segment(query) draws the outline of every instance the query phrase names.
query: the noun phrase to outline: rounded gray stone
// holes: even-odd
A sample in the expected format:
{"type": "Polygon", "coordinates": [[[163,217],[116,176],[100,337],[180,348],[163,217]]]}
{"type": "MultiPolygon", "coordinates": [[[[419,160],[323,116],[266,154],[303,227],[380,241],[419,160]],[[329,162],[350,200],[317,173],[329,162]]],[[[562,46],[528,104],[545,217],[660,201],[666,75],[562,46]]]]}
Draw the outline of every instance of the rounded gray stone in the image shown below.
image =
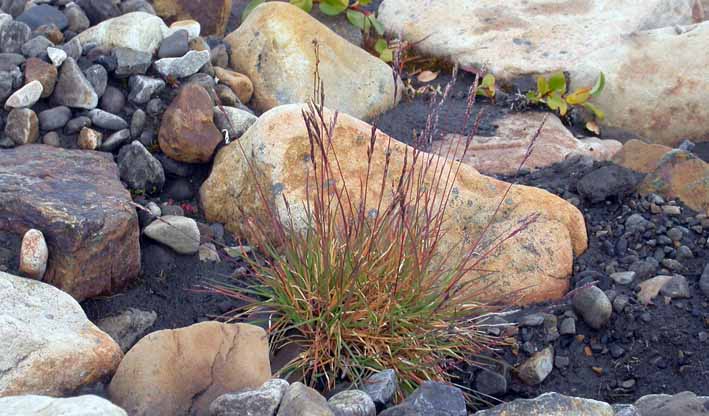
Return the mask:
{"type": "Polygon", "coordinates": [[[125,129],[129,127],[127,122],[122,118],[116,115],[100,109],[94,109],[89,112],[89,116],[93,125],[107,130],[120,130],[125,129]]]}
{"type": "Polygon", "coordinates": [[[336,416],[376,416],[376,408],[375,404],[369,395],[363,391],[359,390],[347,390],[336,394],[328,400],[328,404],[336,416]]]}
{"type": "Polygon", "coordinates": [[[586,323],[594,329],[599,329],[607,323],[612,314],[612,305],[606,294],[599,288],[595,286],[580,289],[573,297],[573,302],[574,310],[579,313],[586,323]]]}
{"type": "Polygon", "coordinates": [[[40,130],[47,131],[58,129],[64,127],[70,119],[72,114],[71,110],[65,106],[59,106],[43,111],[38,114],[40,130]]]}

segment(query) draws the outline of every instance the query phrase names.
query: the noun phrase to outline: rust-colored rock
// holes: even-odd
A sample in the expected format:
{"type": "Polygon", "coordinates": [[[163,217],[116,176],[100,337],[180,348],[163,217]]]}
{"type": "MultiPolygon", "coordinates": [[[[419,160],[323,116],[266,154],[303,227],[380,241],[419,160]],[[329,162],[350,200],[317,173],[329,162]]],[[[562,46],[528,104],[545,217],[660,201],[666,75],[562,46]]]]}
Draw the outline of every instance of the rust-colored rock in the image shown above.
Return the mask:
{"type": "Polygon", "coordinates": [[[667,146],[656,144],[649,144],[636,139],[632,139],[625,143],[622,148],[613,158],[613,162],[632,170],[642,173],[651,173],[656,169],[661,158],[673,148],[667,146]]]}
{"type": "Polygon", "coordinates": [[[271,377],[267,336],[262,328],[247,324],[228,324],[213,322],[206,322],[174,330],[163,330],[152,333],[143,338],[128,352],[118,368],[108,388],[111,401],[123,408],[132,416],[163,416],[184,415],[205,416],[209,414],[208,408],[212,401],[223,394],[244,389],[254,389],[259,387],[271,377]]]}
{"type": "Polygon", "coordinates": [[[696,211],[709,214],[709,165],[694,154],[681,150],[672,150],[664,155],[659,161],[656,169],[645,178],[638,188],[639,193],[656,193],[671,198],[678,198],[689,207],[696,211]]]}
{"type": "Polygon", "coordinates": [[[56,84],[58,73],[57,69],[55,66],[37,58],[30,58],[25,63],[24,73],[25,79],[25,85],[37,79],[42,84],[43,90],[41,97],[44,98],[49,97],[53,92],[56,84]]]}
{"type": "Polygon", "coordinates": [[[201,25],[203,35],[223,35],[232,9],[232,0],[153,0],[153,6],[158,16],[162,17],[168,24],[181,20],[197,20],[201,25]]]}
{"type": "Polygon", "coordinates": [[[251,80],[245,75],[236,72],[221,68],[215,67],[215,74],[220,81],[222,83],[226,85],[236,94],[240,101],[244,104],[248,103],[251,99],[254,89],[251,80]]]}
{"type": "MultiPolygon", "coordinates": [[[[543,190],[521,186],[513,186],[496,219],[490,219],[509,184],[479,174],[474,168],[462,165],[446,212],[449,229],[442,242],[441,251],[460,250],[460,242],[473,242],[491,220],[492,225],[485,236],[483,245],[489,244],[491,239],[509,235],[529,214],[539,214],[538,220],[492,254],[480,265],[481,269],[494,271],[469,287],[491,284],[481,293],[481,298],[495,299],[502,295],[517,295],[521,304],[561,298],[568,289],[574,254],[579,255],[587,248],[587,236],[583,217],[577,209],[565,201],[543,190]]],[[[230,230],[239,232],[243,212],[254,215],[265,212],[256,191],[255,176],[249,165],[263,173],[261,189],[274,190],[273,202],[283,218],[287,215],[283,200],[287,200],[298,224],[305,219],[304,205],[307,178],[312,172],[308,158],[310,146],[299,105],[287,105],[273,109],[262,115],[239,140],[239,144],[231,144],[218,151],[211,174],[201,189],[201,200],[208,220],[225,223],[230,230]],[[249,158],[244,157],[241,145],[249,158]]],[[[371,126],[345,114],[340,114],[334,134],[334,147],[352,195],[358,195],[358,187],[367,170],[367,155],[371,126]]],[[[380,183],[384,170],[388,137],[380,132],[377,137],[373,155],[371,183],[380,183]]],[[[392,139],[390,172],[401,172],[405,153],[411,154],[412,148],[392,139]]],[[[370,187],[367,202],[375,204],[378,191],[370,187]]],[[[480,273],[470,272],[470,279],[481,278],[480,273]]]]}
{"type": "Polygon", "coordinates": [[[210,161],[217,146],[224,139],[214,124],[213,119],[213,102],[206,90],[201,86],[195,83],[190,83],[183,87],[165,112],[163,116],[158,138],[161,151],[174,160],[189,163],[204,163],[210,161]]]}
{"type": "Polygon", "coordinates": [[[637,140],[630,140],[624,145],[622,150],[613,158],[613,162],[632,170],[648,174],[638,187],[638,192],[643,194],[656,193],[668,198],[678,198],[694,211],[709,213],[709,164],[700,159],[694,154],[681,150],[676,150],[666,146],[655,144],[650,144],[637,140]]]}
{"type": "Polygon", "coordinates": [[[547,120],[534,145],[532,153],[522,168],[533,170],[549,166],[562,161],[567,157],[574,154],[586,155],[598,160],[608,160],[622,147],[621,143],[614,140],[601,140],[596,138],[576,139],[555,115],[532,112],[530,113],[512,113],[494,121],[498,131],[492,136],[477,136],[473,138],[467,152],[463,156],[465,138],[457,134],[449,134],[433,142],[433,153],[460,160],[484,174],[492,174],[511,175],[516,173],[527,152],[536,132],[546,116],[547,120]]]}
{"type": "Polygon", "coordinates": [[[110,154],[57,148],[44,145],[33,144],[0,151],[0,229],[22,235],[31,228],[42,230],[51,254],[43,280],[81,300],[102,294],[108,294],[121,287],[138,275],[140,270],[139,232],[136,211],[130,204],[132,198],[120,181],[117,167],[110,154]]]}

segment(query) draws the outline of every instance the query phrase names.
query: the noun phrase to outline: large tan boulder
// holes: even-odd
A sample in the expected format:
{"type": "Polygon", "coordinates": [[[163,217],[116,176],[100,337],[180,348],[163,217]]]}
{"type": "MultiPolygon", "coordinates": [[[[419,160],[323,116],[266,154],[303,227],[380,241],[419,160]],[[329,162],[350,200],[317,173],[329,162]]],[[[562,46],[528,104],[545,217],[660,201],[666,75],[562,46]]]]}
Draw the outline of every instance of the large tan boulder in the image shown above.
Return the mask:
{"type": "Polygon", "coordinates": [[[114,372],[123,356],[119,346],[112,338],[100,330],[88,320],[81,307],[71,296],[45,283],[0,272],[0,397],[29,394],[59,396],[70,393],[81,387],[98,381],[114,372]]]}
{"type": "Polygon", "coordinates": [[[158,16],[164,18],[168,24],[182,20],[195,20],[200,23],[203,35],[214,35],[223,36],[232,8],[232,0],[153,0],[152,4],[158,16]]]}
{"type": "Polygon", "coordinates": [[[231,63],[236,71],[245,75],[252,81],[254,89],[252,104],[258,110],[265,111],[279,105],[304,102],[313,96],[313,75],[315,70],[316,56],[313,41],[319,43],[320,73],[327,95],[326,105],[361,119],[370,119],[392,107],[398,102],[403,88],[398,88],[399,95],[395,97],[395,85],[391,68],[384,62],[342,38],[317,20],[297,7],[283,2],[267,2],[255,8],[238,29],[224,39],[231,48],[231,63]]]}
{"type": "MultiPolygon", "coordinates": [[[[450,227],[443,241],[442,251],[450,251],[460,243],[474,241],[489,222],[493,223],[485,237],[485,242],[506,235],[519,226],[522,219],[531,214],[540,214],[539,219],[490,256],[479,268],[496,272],[477,284],[492,284],[484,295],[491,299],[503,294],[517,293],[524,296],[520,303],[557,299],[564,295],[568,287],[574,254],[579,255],[587,248],[587,238],[583,216],[577,209],[565,201],[543,190],[515,185],[503,203],[497,219],[490,218],[509,184],[481,175],[472,167],[462,166],[446,213],[450,227]]],[[[239,141],[223,148],[217,153],[211,175],[201,188],[201,200],[208,220],[225,223],[230,230],[240,232],[241,211],[257,215],[263,212],[263,206],[257,195],[255,177],[248,164],[265,174],[260,178],[262,189],[275,191],[273,202],[282,218],[286,215],[283,197],[287,199],[297,221],[305,219],[303,204],[306,193],[306,175],[313,175],[307,158],[310,146],[301,113],[302,105],[288,105],[275,108],[261,116],[239,141]]],[[[367,169],[366,155],[371,129],[369,124],[340,113],[334,135],[334,146],[352,195],[358,195],[359,184],[367,169]]],[[[378,131],[372,164],[371,183],[380,183],[385,163],[385,147],[389,137],[378,131]]],[[[413,150],[404,144],[392,139],[389,175],[396,181],[395,172],[401,172],[405,153],[413,150]]],[[[375,187],[369,187],[368,208],[375,208],[375,187]]],[[[480,276],[475,273],[470,273],[470,279],[480,276]]]]}
{"type": "Polygon", "coordinates": [[[153,332],[140,340],[126,355],[117,370],[108,388],[110,400],[124,409],[132,416],[147,416],[208,415],[208,407],[212,401],[223,394],[247,388],[252,389],[259,387],[271,377],[267,336],[263,329],[249,324],[228,324],[213,322],[205,322],[178,329],[153,332]]]}
{"type": "Polygon", "coordinates": [[[601,70],[606,74],[606,86],[602,93],[591,100],[605,111],[606,117],[603,123],[604,133],[611,129],[640,138],[648,142],[673,146],[687,139],[694,141],[709,141],[709,95],[709,78],[706,73],[709,66],[709,55],[706,48],[709,43],[709,21],[696,25],[681,27],[671,27],[629,35],[590,54],[569,72],[573,88],[592,85],[601,70]]]}
{"type": "Polygon", "coordinates": [[[546,117],[546,121],[533,146],[533,151],[524,164],[523,169],[533,170],[546,167],[562,161],[569,156],[575,154],[589,156],[596,160],[608,160],[621,149],[622,144],[615,140],[603,140],[593,137],[578,139],[566,128],[558,117],[552,114],[535,112],[510,113],[494,121],[496,128],[495,134],[491,136],[476,136],[472,139],[467,152],[464,152],[465,137],[458,134],[447,134],[440,140],[434,140],[432,151],[440,155],[462,161],[484,174],[514,175],[524,159],[537,131],[546,117]]]}
{"type": "Polygon", "coordinates": [[[522,0],[384,0],[379,7],[379,19],[390,33],[403,36],[405,40],[416,43],[416,47],[425,54],[449,58],[465,67],[488,67],[499,79],[508,79],[521,75],[545,73],[570,69],[598,48],[615,45],[624,34],[667,26],[692,24],[702,19],[699,0],[580,0],[574,1],[522,0]]]}

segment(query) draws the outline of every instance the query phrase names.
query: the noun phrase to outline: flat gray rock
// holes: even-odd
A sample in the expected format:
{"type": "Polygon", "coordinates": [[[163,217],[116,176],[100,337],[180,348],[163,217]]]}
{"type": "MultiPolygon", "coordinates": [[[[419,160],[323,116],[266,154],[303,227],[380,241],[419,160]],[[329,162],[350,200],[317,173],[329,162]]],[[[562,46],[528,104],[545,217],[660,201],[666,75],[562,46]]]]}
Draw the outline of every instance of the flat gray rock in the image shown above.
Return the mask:
{"type": "Polygon", "coordinates": [[[585,416],[614,416],[615,413],[612,407],[606,403],[588,399],[571,397],[552,392],[543,394],[534,399],[518,399],[511,402],[502,404],[492,408],[474,413],[475,416],[585,416]]]}
{"type": "Polygon", "coordinates": [[[200,233],[196,222],[191,218],[180,216],[166,215],[148,225],[144,230],[144,234],[148,237],[161,243],[173,249],[178,253],[187,255],[197,253],[199,249],[200,239],[200,233]]]}
{"type": "Polygon", "coordinates": [[[58,398],[45,396],[31,395],[24,395],[10,397],[0,398],[0,416],[46,416],[50,415],[73,416],[128,416],[125,411],[104,398],[92,395],[85,395],[76,397],[64,398],[58,398]]]}
{"type": "Polygon", "coordinates": [[[184,56],[175,58],[163,58],[156,61],[153,65],[156,71],[165,78],[171,77],[174,78],[184,78],[192,75],[196,73],[206,64],[210,61],[210,55],[209,51],[195,51],[193,50],[186,53],[184,56]]]}

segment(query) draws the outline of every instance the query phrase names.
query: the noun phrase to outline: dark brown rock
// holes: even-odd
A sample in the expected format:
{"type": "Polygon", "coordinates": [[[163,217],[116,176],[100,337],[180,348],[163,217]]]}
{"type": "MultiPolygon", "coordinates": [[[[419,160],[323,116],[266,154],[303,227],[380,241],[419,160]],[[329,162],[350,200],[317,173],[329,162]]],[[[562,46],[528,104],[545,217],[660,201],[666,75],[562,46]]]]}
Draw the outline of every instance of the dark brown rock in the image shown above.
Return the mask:
{"type": "Polygon", "coordinates": [[[204,163],[210,161],[218,144],[223,140],[222,136],[213,121],[213,109],[212,100],[206,90],[201,86],[195,83],[190,83],[183,87],[176,98],[172,102],[165,112],[163,116],[158,138],[161,150],[172,159],[183,162],[192,163],[204,163]]]}
{"type": "Polygon", "coordinates": [[[43,280],[67,292],[79,301],[100,294],[109,294],[137,276],[140,270],[140,257],[138,219],[134,208],[130,205],[131,197],[119,180],[118,169],[111,155],[97,152],[61,149],[45,145],[31,144],[0,152],[0,229],[23,235],[30,227],[42,231],[49,247],[50,258],[43,280]]]}
{"type": "Polygon", "coordinates": [[[37,80],[42,84],[43,90],[41,97],[44,98],[48,97],[53,93],[57,79],[58,72],[55,66],[37,58],[30,58],[25,63],[24,76],[25,74],[25,85],[33,81],[33,80],[37,80]]]}
{"type": "Polygon", "coordinates": [[[201,24],[201,35],[223,35],[229,18],[232,7],[232,0],[154,0],[153,5],[157,15],[161,17],[169,24],[175,21],[184,20],[196,20],[201,24]]]}

